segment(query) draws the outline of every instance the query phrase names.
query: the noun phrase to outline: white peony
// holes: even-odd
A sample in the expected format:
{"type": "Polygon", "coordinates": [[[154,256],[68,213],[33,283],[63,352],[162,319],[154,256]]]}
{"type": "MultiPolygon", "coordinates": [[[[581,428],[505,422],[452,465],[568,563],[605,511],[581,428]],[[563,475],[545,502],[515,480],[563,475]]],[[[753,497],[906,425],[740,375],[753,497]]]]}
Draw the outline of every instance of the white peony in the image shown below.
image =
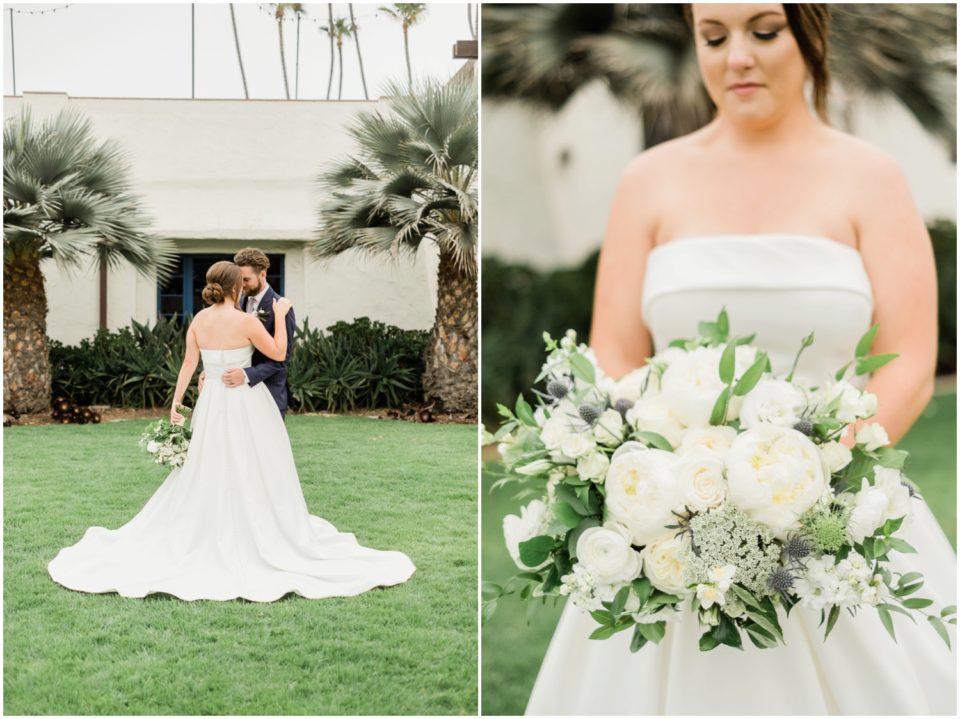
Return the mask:
{"type": "Polygon", "coordinates": [[[819,446],[820,452],[823,459],[831,474],[838,472],[846,466],[852,461],[852,453],[850,449],[836,441],[830,441],[819,446]]]}
{"type": "Polygon", "coordinates": [[[683,426],[663,394],[650,397],[645,397],[635,403],[633,407],[626,412],[626,421],[637,430],[654,432],[660,434],[674,447],[679,445],[683,436],[683,426]]]}
{"type": "Polygon", "coordinates": [[[777,538],[784,538],[788,530],[796,527],[798,518],[821,497],[829,486],[827,470],[816,446],[803,434],[793,429],[771,425],[760,425],[740,434],[734,442],[727,456],[727,481],[730,501],[753,519],[769,527],[777,538]]]}
{"type": "Polygon", "coordinates": [[[624,421],[621,415],[616,409],[607,409],[602,413],[594,426],[593,432],[595,440],[601,444],[609,446],[615,446],[619,445],[623,438],[624,421]]]}
{"type": "Polygon", "coordinates": [[[862,445],[866,451],[871,452],[883,446],[889,444],[889,438],[884,428],[878,423],[871,423],[862,427],[856,434],[856,440],[857,444],[862,445]]]}
{"type": "Polygon", "coordinates": [[[744,398],[740,413],[741,427],[750,428],[766,423],[787,427],[793,427],[799,419],[808,402],[802,390],[791,382],[769,378],[764,378],[744,398]]]}
{"type": "Polygon", "coordinates": [[[683,581],[684,568],[683,558],[687,550],[686,542],[682,536],[675,536],[671,534],[665,534],[655,541],[648,543],[641,553],[643,564],[644,574],[657,589],[675,595],[684,596],[690,593],[683,581]]]}
{"type": "MultiPolygon", "coordinates": [[[[674,413],[685,427],[709,427],[709,418],[718,396],[725,386],[719,376],[719,363],[724,347],[701,347],[676,357],[669,365],[661,378],[661,391],[674,413]]],[[[739,377],[755,360],[756,348],[748,346],[736,347],[735,360],[735,376],[739,377]]],[[[732,397],[728,406],[727,419],[736,419],[742,402],[741,397],[732,397]]]]}
{"type": "Polygon", "coordinates": [[[723,472],[724,468],[721,460],[708,455],[704,456],[686,458],[681,461],[676,470],[677,478],[683,489],[684,504],[692,509],[701,511],[720,506],[726,497],[727,493],[726,483],[723,472]]]}
{"type": "Polygon", "coordinates": [[[602,452],[599,451],[580,457],[577,463],[577,472],[581,479],[597,482],[599,483],[603,481],[606,475],[610,464],[610,459],[602,452]]]}
{"type": "Polygon", "coordinates": [[[676,519],[672,512],[683,507],[683,491],[675,473],[679,459],[673,453],[650,448],[625,452],[614,457],[610,465],[605,482],[607,518],[619,522],[630,530],[635,545],[643,545],[664,534],[666,525],[674,524],[676,519]]]}
{"type": "Polygon", "coordinates": [[[537,567],[528,567],[520,561],[519,544],[532,538],[543,534],[552,519],[551,514],[542,500],[534,500],[520,509],[520,516],[512,515],[506,515],[503,520],[503,529],[505,541],[508,550],[517,567],[522,570],[540,569],[547,564],[549,560],[537,567]]]}
{"type": "Polygon", "coordinates": [[[718,426],[714,427],[702,427],[691,428],[685,431],[682,439],[676,453],[681,456],[713,456],[719,459],[723,459],[737,435],[737,431],[733,427],[718,426]]]}
{"type": "Polygon", "coordinates": [[[629,582],[639,576],[642,565],[640,554],[631,547],[631,538],[628,530],[614,522],[609,522],[601,526],[589,528],[582,533],[577,542],[576,550],[578,562],[586,568],[599,584],[617,584],[629,582]]]}

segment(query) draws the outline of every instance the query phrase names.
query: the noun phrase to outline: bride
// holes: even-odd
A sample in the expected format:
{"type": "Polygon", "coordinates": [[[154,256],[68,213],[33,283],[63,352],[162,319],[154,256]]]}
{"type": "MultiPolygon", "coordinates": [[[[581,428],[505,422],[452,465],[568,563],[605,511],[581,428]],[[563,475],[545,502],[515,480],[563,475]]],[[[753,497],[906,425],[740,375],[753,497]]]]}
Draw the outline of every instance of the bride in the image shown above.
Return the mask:
{"type": "MultiPolygon", "coordinates": [[[[853,358],[856,341],[874,321],[881,325],[871,351],[899,353],[899,358],[876,372],[865,388],[879,397],[879,421],[894,444],[903,437],[931,397],[937,340],[935,274],[930,241],[897,163],[877,149],[829,127],[825,121],[828,78],[826,63],[827,10],[824,4],[693,4],[691,18],[702,79],[717,109],[715,119],[699,131],[642,153],[626,171],[614,199],[598,271],[591,341],[602,369],[615,378],[637,367],[674,338],[697,336],[697,320],[712,319],[725,305],[734,332],[757,332],[756,343],[770,351],[774,372],[786,373],[801,337],[815,330],[815,343],[803,358],[798,373],[819,381],[853,358]],[[815,117],[803,95],[807,79],[812,79],[815,117]]],[[[699,626],[691,614],[669,625],[663,642],[630,654],[628,632],[604,641],[589,641],[593,619],[568,603],[549,647],[527,707],[527,714],[956,714],[956,659],[930,627],[896,618],[897,644],[888,636],[874,611],[842,617],[825,643],[817,612],[795,608],[784,624],[785,647],[762,651],[746,643],[742,652],[724,645],[708,653],[698,651],[699,626]]],[[[956,556],[925,503],[916,500],[904,536],[920,553],[893,555],[892,571],[923,571],[926,593],[940,606],[955,604],[956,556]]]]}
{"type": "Polygon", "coordinates": [[[416,570],[408,557],[400,552],[372,550],[359,545],[352,534],[339,532],[328,522],[309,513],[300,486],[286,430],[274,399],[262,383],[229,388],[219,379],[225,369],[249,367],[254,347],[273,359],[284,359],[288,341],[284,319],[291,306],[285,298],[273,302],[278,321],[272,338],[257,317],[234,308],[242,285],[240,267],[226,261],[215,263],[207,272],[203,298],[211,306],[198,313],[187,330],[187,349],[175,389],[171,421],[179,424],[185,420],[176,410],[201,358],[207,379],[200,394],[191,426],[192,438],[184,466],[173,471],[138,514],[118,530],[90,527],[78,544],[63,549],[48,565],[49,576],[64,587],[90,593],[116,592],[122,596],[140,598],[152,593],[165,593],[184,599],[274,601],[291,592],[312,598],[355,595],[375,587],[404,583],[416,570]]]}

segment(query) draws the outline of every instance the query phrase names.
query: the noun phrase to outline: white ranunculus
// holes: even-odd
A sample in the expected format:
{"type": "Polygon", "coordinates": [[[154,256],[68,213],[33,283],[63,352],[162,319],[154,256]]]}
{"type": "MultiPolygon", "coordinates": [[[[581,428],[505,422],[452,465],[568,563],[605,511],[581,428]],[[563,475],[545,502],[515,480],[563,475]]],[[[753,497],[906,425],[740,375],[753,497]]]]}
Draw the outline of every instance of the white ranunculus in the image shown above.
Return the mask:
{"type": "Polygon", "coordinates": [[[158,451],[159,447],[158,442],[152,440],[147,443],[146,448],[149,453],[154,454],[158,451]]]}
{"type": "Polygon", "coordinates": [[[560,445],[560,452],[573,460],[592,452],[596,449],[596,444],[591,434],[584,432],[572,432],[563,438],[560,445]]]}
{"type": "Polygon", "coordinates": [[[803,434],[793,429],[771,425],[760,425],[740,434],[734,442],[727,456],[727,477],[729,500],[753,519],[767,526],[781,540],[789,530],[796,527],[798,518],[821,497],[829,486],[827,470],[816,446],[803,434]]]}
{"type": "Polygon", "coordinates": [[[889,444],[889,438],[884,428],[878,423],[871,423],[862,427],[856,434],[856,440],[857,444],[862,445],[865,450],[869,452],[889,444]]]}
{"type": "Polygon", "coordinates": [[[852,456],[851,450],[837,441],[830,441],[819,446],[820,452],[823,459],[831,474],[838,472],[850,463],[852,456]]]}
{"type": "Polygon", "coordinates": [[[680,596],[684,596],[690,593],[683,580],[684,568],[683,560],[686,550],[686,542],[682,536],[675,536],[671,534],[665,534],[656,540],[649,543],[641,552],[644,574],[656,588],[668,593],[680,596]]]}
{"type": "Polygon", "coordinates": [[[737,435],[737,431],[733,427],[718,426],[691,428],[685,431],[676,453],[681,456],[712,456],[722,460],[726,454],[737,435]]]}
{"type": "Polygon", "coordinates": [[[614,585],[631,581],[639,576],[642,564],[640,554],[631,547],[631,538],[628,530],[615,522],[607,522],[602,526],[592,527],[584,531],[578,539],[576,549],[578,562],[586,568],[598,583],[614,585]]]}
{"type": "Polygon", "coordinates": [[[628,373],[616,381],[610,392],[610,400],[614,405],[619,400],[626,400],[630,402],[636,402],[643,396],[650,396],[659,392],[659,377],[649,364],[628,373]]]}
{"type": "Polygon", "coordinates": [[[520,516],[512,515],[506,515],[503,520],[503,528],[505,541],[508,551],[519,569],[527,571],[541,568],[549,562],[545,562],[538,567],[528,567],[520,561],[519,544],[543,533],[551,520],[551,514],[542,500],[534,500],[520,509],[520,516]]]}
{"type": "Polygon", "coordinates": [[[581,479],[592,481],[600,483],[604,480],[610,464],[610,459],[602,452],[598,451],[587,455],[580,457],[577,463],[577,472],[581,479]]]}
{"type": "Polygon", "coordinates": [[[656,395],[649,397],[645,397],[635,403],[633,407],[626,412],[626,421],[637,430],[654,432],[660,434],[674,447],[678,446],[683,436],[683,426],[677,416],[672,410],[670,405],[663,395],[656,395]]]}
{"type": "Polygon", "coordinates": [[[623,418],[617,410],[613,409],[607,409],[601,415],[594,426],[593,430],[595,439],[598,443],[609,446],[616,446],[622,441],[624,425],[623,418]]]}
{"type": "Polygon", "coordinates": [[[726,497],[727,493],[726,483],[723,473],[723,462],[717,458],[707,455],[684,458],[680,463],[676,470],[678,480],[683,488],[683,493],[684,504],[692,509],[701,511],[720,506],[726,497]]]}
{"type": "Polygon", "coordinates": [[[750,428],[766,423],[787,427],[793,427],[806,407],[806,398],[802,390],[792,383],[784,380],[764,378],[744,398],[740,413],[741,427],[750,428]]]}
{"type": "Polygon", "coordinates": [[[671,513],[683,507],[683,494],[682,487],[676,476],[676,468],[679,460],[674,454],[661,450],[647,448],[623,453],[613,459],[605,479],[607,518],[619,522],[629,529],[636,545],[642,545],[664,534],[666,525],[674,524],[677,518],[671,513]]]}

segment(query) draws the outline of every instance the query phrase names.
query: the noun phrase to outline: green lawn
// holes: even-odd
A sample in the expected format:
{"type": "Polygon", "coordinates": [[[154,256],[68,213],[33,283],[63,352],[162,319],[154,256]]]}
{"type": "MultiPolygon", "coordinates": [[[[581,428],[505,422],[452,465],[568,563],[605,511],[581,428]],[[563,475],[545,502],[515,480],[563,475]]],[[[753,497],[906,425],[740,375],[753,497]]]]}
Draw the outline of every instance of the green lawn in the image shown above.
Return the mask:
{"type": "MultiPolygon", "coordinates": [[[[542,659],[563,605],[554,606],[552,600],[538,610],[528,626],[525,607],[515,597],[500,600],[495,616],[484,625],[482,633],[482,713],[486,715],[522,714],[542,659]]],[[[922,417],[898,446],[913,453],[906,468],[909,477],[916,482],[956,548],[956,393],[939,394],[933,399],[922,417]]],[[[501,583],[517,571],[503,544],[501,521],[506,513],[516,513],[523,501],[514,499],[516,484],[490,493],[494,478],[485,473],[482,483],[482,573],[485,580],[501,583]]]]}
{"type": "Polygon", "coordinates": [[[308,600],[293,595],[270,605],[244,602],[186,602],[160,595],[141,600],[73,592],[56,585],[46,574],[46,563],[64,546],[77,542],[89,525],[118,527],[137,512],[165,477],[165,469],[150,464],[136,443],[147,421],[123,421],[104,425],[19,427],[4,429],[4,714],[477,714],[476,426],[428,425],[353,417],[292,417],[286,420],[310,512],[326,518],[367,546],[405,551],[418,567],[409,583],[348,598],[308,600]]]}

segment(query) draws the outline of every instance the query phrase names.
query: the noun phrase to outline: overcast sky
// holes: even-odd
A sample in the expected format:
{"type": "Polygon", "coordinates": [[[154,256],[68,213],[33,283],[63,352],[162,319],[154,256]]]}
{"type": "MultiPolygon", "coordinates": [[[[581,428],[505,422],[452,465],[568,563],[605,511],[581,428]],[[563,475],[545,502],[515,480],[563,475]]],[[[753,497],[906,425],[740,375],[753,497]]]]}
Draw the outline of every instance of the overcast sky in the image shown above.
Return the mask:
{"type": "MultiPolygon", "coordinates": [[[[82,3],[41,4],[4,4],[4,95],[13,94],[13,63],[11,59],[11,13],[13,8],[13,41],[17,95],[27,91],[61,91],[75,97],[191,97],[191,5],[187,3],[151,4],[126,3],[120,4],[82,3]]],[[[243,90],[227,3],[195,3],[195,93],[198,98],[243,98],[243,90]]],[[[270,4],[233,3],[250,98],[284,98],[277,23],[270,4]]],[[[464,62],[451,59],[454,41],[471,39],[467,4],[429,4],[421,23],[410,28],[410,51],[414,77],[450,78],[464,62]]],[[[387,80],[406,78],[401,24],[378,9],[382,4],[357,4],[353,5],[370,97],[380,96],[387,80]]],[[[329,37],[317,26],[327,24],[328,4],[304,4],[306,14],[300,20],[299,99],[326,99],[330,68],[329,37]]],[[[343,99],[363,99],[355,45],[351,37],[343,45],[343,99]]],[[[289,12],[284,28],[290,95],[295,95],[297,27],[289,12]]],[[[348,17],[348,4],[333,3],[334,17],[348,17]]],[[[331,99],[338,98],[339,65],[334,73],[331,99]]]]}

